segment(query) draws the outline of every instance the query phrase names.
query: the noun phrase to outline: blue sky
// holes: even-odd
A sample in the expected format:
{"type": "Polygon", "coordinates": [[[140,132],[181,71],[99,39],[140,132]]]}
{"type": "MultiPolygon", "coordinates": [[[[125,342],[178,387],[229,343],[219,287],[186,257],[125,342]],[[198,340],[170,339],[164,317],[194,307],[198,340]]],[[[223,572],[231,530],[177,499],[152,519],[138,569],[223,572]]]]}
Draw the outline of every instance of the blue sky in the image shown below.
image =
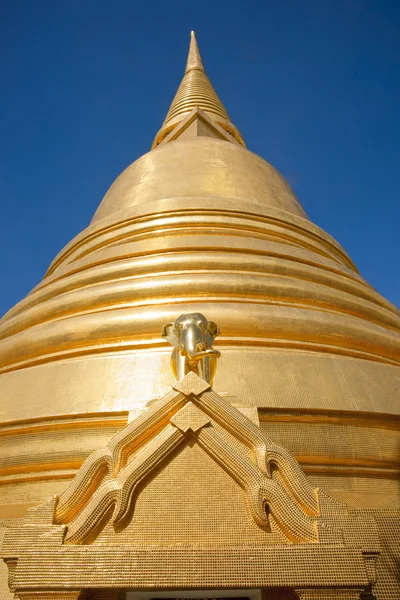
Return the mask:
{"type": "Polygon", "coordinates": [[[241,131],[249,148],[270,162],[289,180],[310,218],[341,242],[367,281],[396,305],[400,305],[399,249],[400,103],[400,1],[383,0],[282,0],[193,2],[114,0],[2,0],[0,10],[0,61],[1,73],[0,118],[0,256],[1,280],[0,315],[34,288],[59,250],[87,225],[110,184],[125,167],[148,150],[183,75],[191,28],[196,31],[206,71],[235,123],[241,131]]]}

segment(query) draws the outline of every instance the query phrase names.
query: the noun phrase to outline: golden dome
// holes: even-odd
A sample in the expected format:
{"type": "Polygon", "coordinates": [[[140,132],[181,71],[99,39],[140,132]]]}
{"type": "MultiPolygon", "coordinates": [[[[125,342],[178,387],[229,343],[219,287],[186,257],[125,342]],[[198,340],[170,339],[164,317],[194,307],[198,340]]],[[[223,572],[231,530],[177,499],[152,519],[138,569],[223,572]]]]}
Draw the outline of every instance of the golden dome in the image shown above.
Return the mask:
{"type": "Polygon", "coordinates": [[[191,198],[217,198],[229,200],[234,208],[247,206],[250,211],[269,207],[280,209],[306,219],[305,213],[292,190],[282,176],[269,164],[258,156],[236,144],[204,136],[186,140],[179,139],[167,145],[162,145],[138,159],[119,176],[107,192],[93,218],[92,225],[102,219],[111,217],[116,218],[118,212],[146,205],[149,209],[152,202],[168,199],[191,198]]]}

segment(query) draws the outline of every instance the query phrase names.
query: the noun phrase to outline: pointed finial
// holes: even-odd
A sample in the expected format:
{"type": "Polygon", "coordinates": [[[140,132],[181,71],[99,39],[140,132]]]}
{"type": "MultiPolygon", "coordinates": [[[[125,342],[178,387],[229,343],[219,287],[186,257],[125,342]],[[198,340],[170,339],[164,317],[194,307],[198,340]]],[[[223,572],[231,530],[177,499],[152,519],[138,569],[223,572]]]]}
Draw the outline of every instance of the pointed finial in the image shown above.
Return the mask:
{"type": "MultiPolygon", "coordinates": [[[[166,137],[196,109],[202,111],[235,141],[246,147],[240,133],[230,120],[229,116],[224,106],[221,102],[205,72],[198,47],[194,31],[192,31],[188,57],[184,76],[162,126],[153,141],[152,148],[156,148],[166,137]]],[[[224,134],[223,139],[227,139],[224,134]]]]}
{"type": "Polygon", "coordinates": [[[197,69],[204,72],[204,69],[197,42],[195,33],[192,29],[191,34],[191,38],[188,57],[185,72],[187,74],[190,70],[197,69]]]}

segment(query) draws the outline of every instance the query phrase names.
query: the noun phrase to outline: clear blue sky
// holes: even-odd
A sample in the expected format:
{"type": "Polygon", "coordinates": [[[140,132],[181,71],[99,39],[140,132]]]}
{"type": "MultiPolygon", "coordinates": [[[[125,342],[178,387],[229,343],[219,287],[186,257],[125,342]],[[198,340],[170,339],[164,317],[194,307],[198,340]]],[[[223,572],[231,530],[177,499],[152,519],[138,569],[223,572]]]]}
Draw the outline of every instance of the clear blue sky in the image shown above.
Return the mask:
{"type": "Polygon", "coordinates": [[[117,0],[2,0],[0,11],[0,206],[1,314],[27,294],[40,280],[56,253],[88,224],[94,211],[118,173],[146,151],[162,121],[183,74],[191,28],[196,31],[206,71],[250,149],[269,161],[289,180],[310,218],[343,244],[365,278],[393,303],[400,304],[399,250],[400,112],[400,0],[281,0],[192,2],[117,0]]]}

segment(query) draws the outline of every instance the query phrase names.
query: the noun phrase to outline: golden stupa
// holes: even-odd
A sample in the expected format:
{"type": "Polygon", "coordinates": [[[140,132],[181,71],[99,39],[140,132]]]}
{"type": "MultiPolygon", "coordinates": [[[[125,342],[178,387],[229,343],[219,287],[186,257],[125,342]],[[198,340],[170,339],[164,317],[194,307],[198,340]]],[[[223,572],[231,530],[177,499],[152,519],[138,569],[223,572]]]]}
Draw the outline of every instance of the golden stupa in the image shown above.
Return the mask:
{"type": "Polygon", "coordinates": [[[249,150],[207,77],[193,32],[185,74],[151,150],[128,167],[109,188],[89,226],[60,252],[37,287],[0,320],[1,473],[0,510],[4,535],[1,599],[160,598],[366,599],[399,600],[400,516],[399,461],[400,313],[362,278],[344,250],[331,236],[310,222],[289,185],[271,165],[249,150]],[[196,371],[179,346],[175,351],[177,383],[170,368],[171,347],[165,339],[179,317],[210,319],[214,353],[211,371],[196,371]]]}

